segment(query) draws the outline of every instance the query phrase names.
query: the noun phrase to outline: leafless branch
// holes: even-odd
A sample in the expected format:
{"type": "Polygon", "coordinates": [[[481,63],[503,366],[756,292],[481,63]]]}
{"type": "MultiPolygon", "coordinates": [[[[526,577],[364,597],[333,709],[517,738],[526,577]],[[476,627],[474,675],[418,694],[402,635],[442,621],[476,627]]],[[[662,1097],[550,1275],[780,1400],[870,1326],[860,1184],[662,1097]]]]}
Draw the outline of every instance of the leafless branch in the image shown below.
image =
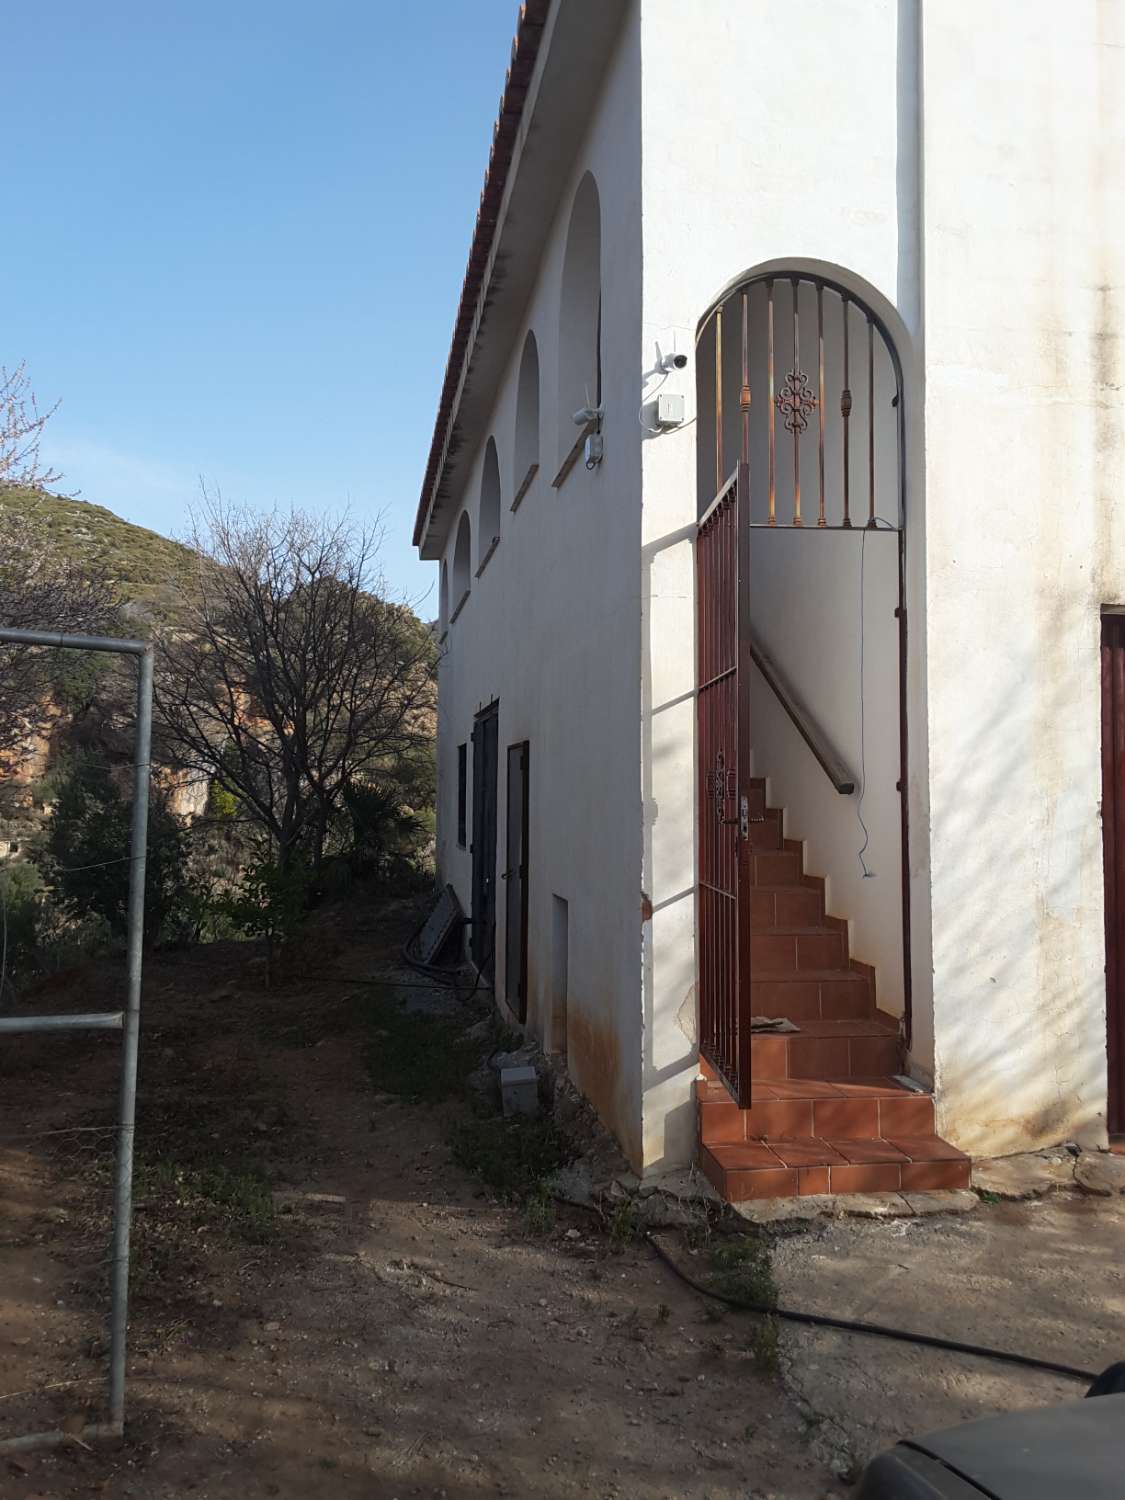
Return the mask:
{"type": "Polygon", "coordinates": [[[289,511],[262,515],[229,505],[218,495],[206,495],[188,541],[199,559],[194,587],[174,629],[164,630],[158,655],[157,706],[170,754],[178,763],[218,782],[267,828],[284,864],[298,848],[319,864],[329,826],[349,784],[421,746],[431,735],[434,655],[429,635],[407,606],[389,601],[378,565],[381,527],[359,527],[344,518],[289,511]]]}

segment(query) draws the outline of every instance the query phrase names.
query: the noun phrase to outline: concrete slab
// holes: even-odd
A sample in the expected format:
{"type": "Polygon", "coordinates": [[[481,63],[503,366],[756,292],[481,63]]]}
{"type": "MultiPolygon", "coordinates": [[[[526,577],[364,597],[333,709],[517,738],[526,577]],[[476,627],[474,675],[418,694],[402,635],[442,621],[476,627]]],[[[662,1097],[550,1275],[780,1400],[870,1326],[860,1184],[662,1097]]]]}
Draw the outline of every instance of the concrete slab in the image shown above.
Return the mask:
{"type": "Polygon", "coordinates": [[[1085,1154],[1075,1163],[1074,1180],[1077,1187],[1084,1192],[1098,1196],[1110,1197],[1125,1193],[1125,1156],[1098,1153],[1100,1154],[1085,1154]]]}
{"type": "MultiPolygon", "coordinates": [[[[976,1213],[864,1221],[855,1219],[823,1220],[801,1236],[779,1240],[773,1262],[782,1306],[865,1320],[1020,1352],[1098,1371],[1125,1355],[1125,1196],[1106,1198],[1070,1193],[982,1206],[976,1213]]],[[[1075,1399],[1085,1392],[1079,1383],[1031,1370],[896,1342],[782,1324],[781,1350],[784,1375],[812,1429],[820,1456],[839,1471],[864,1464],[874,1453],[904,1437],[1007,1410],[1075,1399]]]]}
{"type": "Polygon", "coordinates": [[[876,1193],[829,1195],[808,1195],[803,1197],[754,1200],[732,1206],[736,1213],[750,1223],[764,1225],[822,1218],[838,1218],[883,1219],[928,1214],[972,1212],[980,1205],[977,1195],[967,1190],[944,1190],[940,1191],[909,1193],[876,1193]]]}
{"type": "Polygon", "coordinates": [[[975,1161],[972,1170],[973,1188],[1004,1200],[1017,1201],[1040,1197],[1054,1192],[1072,1189],[1074,1185],[1075,1158],[1064,1152],[1025,1154],[975,1161]]]}

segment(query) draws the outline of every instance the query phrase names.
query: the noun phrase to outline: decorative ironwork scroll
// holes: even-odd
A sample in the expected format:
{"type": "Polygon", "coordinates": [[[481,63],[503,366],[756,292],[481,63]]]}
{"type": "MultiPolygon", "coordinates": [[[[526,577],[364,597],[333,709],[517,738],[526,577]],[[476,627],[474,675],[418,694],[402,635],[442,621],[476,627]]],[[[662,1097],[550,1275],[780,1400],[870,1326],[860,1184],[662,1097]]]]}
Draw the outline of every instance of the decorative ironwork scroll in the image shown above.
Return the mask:
{"type": "Polygon", "coordinates": [[[807,428],[809,415],[818,403],[803,371],[791,370],[787,374],[781,388],[774,399],[786,430],[792,433],[803,433],[807,428]]]}

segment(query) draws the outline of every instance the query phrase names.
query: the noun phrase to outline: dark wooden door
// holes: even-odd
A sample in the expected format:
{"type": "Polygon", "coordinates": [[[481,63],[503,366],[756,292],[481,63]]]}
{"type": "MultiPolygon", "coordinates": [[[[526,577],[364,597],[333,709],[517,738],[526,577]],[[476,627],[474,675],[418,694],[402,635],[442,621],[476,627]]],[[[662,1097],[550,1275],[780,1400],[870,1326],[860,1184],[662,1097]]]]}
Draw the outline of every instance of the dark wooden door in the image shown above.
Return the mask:
{"type": "Polygon", "coordinates": [[[498,705],[493,704],[476,718],[473,733],[472,895],[471,953],[474,961],[482,972],[491,977],[494,971],[496,914],[498,705]]]}
{"type": "Polygon", "coordinates": [[[522,1024],[527,1018],[528,843],[529,779],[529,747],[527,741],[509,746],[507,772],[507,816],[505,886],[506,924],[506,959],[505,982],[507,1002],[522,1024]]]}
{"type": "Polygon", "coordinates": [[[697,585],[697,723],[699,856],[698,935],[700,1050],[742,1107],[749,1106],[751,1094],[750,969],[749,722],[750,657],[749,596],[750,521],[747,465],[740,465],[734,478],[723,489],[700,521],[696,549],[697,585]]]}
{"type": "Polygon", "coordinates": [[[1102,624],[1101,662],[1103,791],[1102,808],[1104,860],[1108,1091],[1108,1128],[1113,1135],[1125,1132],[1125,616],[1103,616],[1102,624]]]}

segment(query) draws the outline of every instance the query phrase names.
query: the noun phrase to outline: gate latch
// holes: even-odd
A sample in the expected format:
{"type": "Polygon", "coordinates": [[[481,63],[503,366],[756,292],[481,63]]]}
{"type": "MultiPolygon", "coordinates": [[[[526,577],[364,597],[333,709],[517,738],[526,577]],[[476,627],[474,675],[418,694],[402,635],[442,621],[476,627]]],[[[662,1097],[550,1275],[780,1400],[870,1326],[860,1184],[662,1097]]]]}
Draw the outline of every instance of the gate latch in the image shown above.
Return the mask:
{"type": "Polygon", "coordinates": [[[749,839],[749,802],[747,794],[742,794],[740,798],[739,828],[740,836],[744,841],[749,839]]]}

